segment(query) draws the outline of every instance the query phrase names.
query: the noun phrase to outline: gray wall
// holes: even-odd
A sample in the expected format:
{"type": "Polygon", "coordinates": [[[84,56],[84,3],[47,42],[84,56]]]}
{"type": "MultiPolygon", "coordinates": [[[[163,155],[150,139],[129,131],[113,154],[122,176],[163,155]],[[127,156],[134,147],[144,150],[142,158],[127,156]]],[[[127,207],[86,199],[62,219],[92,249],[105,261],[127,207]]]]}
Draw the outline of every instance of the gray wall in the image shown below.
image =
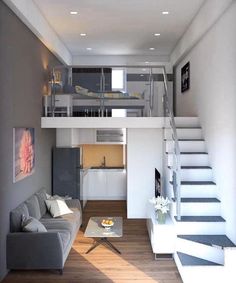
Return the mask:
{"type": "Polygon", "coordinates": [[[42,95],[45,90],[47,75],[46,68],[60,63],[12,12],[7,6],[0,1],[0,106],[0,192],[0,281],[6,273],[6,235],[9,230],[9,212],[19,204],[43,186],[47,188],[49,193],[51,190],[51,149],[55,142],[55,131],[42,129],[40,127],[41,105],[42,95]],[[36,134],[36,169],[34,174],[14,184],[13,179],[13,127],[34,127],[36,134]]]}
{"type": "Polygon", "coordinates": [[[222,215],[226,220],[226,233],[235,244],[236,242],[236,207],[235,203],[236,197],[236,180],[235,178],[236,166],[236,69],[235,65],[236,59],[236,35],[235,31],[236,21],[236,3],[234,0],[231,5],[213,26],[189,53],[178,65],[176,69],[177,73],[176,78],[177,78],[176,87],[177,93],[176,97],[177,101],[177,116],[195,115],[199,116],[207,145],[212,167],[214,171],[214,176],[220,192],[220,198],[222,202],[222,215]],[[181,95],[180,90],[180,76],[181,68],[188,60],[190,63],[190,90],[181,95]]]}

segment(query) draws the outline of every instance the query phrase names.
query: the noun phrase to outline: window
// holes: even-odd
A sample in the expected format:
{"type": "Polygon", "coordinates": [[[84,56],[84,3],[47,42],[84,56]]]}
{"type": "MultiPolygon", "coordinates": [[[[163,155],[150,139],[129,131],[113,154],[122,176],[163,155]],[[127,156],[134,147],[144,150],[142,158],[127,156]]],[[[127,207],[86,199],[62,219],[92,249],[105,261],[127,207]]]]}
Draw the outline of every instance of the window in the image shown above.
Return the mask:
{"type": "Polygon", "coordinates": [[[112,69],[112,90],[121,90],[125,91],[125,70],[123,69],[112,69]]]}

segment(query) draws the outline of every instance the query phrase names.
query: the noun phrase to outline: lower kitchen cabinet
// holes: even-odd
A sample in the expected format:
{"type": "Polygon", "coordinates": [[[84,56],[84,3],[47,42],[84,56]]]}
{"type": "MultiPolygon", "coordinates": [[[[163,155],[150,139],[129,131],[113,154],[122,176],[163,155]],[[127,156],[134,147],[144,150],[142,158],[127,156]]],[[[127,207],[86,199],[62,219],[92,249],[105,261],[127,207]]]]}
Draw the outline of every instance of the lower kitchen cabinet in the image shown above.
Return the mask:
{"type": "Polygon", "coordinates": [[[126,199],[126,170],[100,169],[96,170],[92,169],[93,170],[88,170],[87,177],[87,181],[84,185],[83,191],[87,200],[121,200],[126,199]]]}

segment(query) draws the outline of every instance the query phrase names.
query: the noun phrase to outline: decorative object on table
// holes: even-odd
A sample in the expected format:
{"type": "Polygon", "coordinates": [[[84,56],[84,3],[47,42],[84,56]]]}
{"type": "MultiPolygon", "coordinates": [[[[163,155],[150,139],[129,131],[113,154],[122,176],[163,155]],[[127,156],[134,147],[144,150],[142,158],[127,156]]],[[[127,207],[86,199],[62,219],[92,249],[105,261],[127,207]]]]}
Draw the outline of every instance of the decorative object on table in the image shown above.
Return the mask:
{"type": "Polygon", "coordinates": [[[187,62],[181,69],[181,91],[182,93],[186,91],[190,88],[190,62],[187,62]]]}
{"type": "Polygon", "coordinates": [[[101,223],[101,224],[105,229],[109,229],[114,225],[114,221],[111,219],[103,219],[101,223]]]}
{"type": "Polygon", "coordinates": [[[157,198],[153,197],[150,201],[154,206],[157,219],[159,224],[164,224],[166,219],[166,215],[169,210],[169,206],[170,202],[168,198],[167,197],[165,198],[162,196],[158,196],[157,198]]]}
{"type": "Polygon", "coordinates": [[[14,183],[25,178],[26,177],[32,175],[35,170],[35,132],[34,128],[13,128],[13,181],[14,183]]]}

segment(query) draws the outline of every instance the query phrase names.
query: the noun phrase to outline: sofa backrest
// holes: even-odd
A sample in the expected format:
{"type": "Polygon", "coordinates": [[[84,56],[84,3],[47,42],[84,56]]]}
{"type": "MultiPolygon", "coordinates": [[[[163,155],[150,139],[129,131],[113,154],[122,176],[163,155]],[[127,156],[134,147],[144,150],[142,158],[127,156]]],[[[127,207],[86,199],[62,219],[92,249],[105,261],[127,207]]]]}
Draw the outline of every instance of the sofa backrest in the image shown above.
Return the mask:
{"type": "Polygon", "coordinates": [[[46,198],[46,191],[43,187],[40,191],[35,194],[28,199],[26,201],[10,212],[10,231],[13,232],[20,232],[21,228],[22,216],[28,217],[30,216],[39,219],[46,213],[46,206],[45,202],[46,198]]]}

